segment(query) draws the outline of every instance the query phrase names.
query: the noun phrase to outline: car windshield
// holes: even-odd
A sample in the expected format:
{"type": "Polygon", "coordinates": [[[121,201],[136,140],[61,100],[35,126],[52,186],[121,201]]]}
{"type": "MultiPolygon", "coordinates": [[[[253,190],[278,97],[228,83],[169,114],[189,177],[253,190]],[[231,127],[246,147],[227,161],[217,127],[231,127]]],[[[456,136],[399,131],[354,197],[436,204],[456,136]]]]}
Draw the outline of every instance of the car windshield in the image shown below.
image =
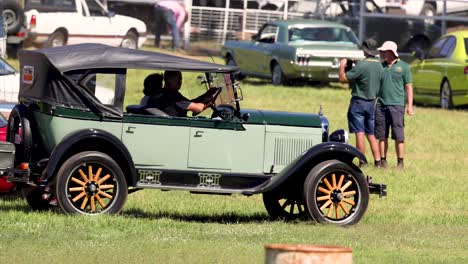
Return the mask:
{"type": "Polygon", "coordinates": [[[210,87],[215,87],[222,88],[221,92],[220,93],[215,102],[216,106],[223,105],[230,105],[235,108],[236,108],[234,92],[229,74],[217,73],[209,73],[208,77],[210,81],[210,87]]]}
{"type": "Polygon", "coordinates": [[[466,55],[468,56],[468,38],[464,38],[465,50],[466,55]]]}
{"type": "Polygon", "coordinates": [[[355,44],[360,43],[354,33],[350,30],[345,28],[325,27],[293,27],[289,29],[289,42],[308,42],[312,41],[333,42],[347,42],[355,44]]]}
{"type": "Polygon", "coordinates": [[[15,69],[2,59],[0,57],[0,76],[9,75],[14,74],[16,72],[15,69]]]}

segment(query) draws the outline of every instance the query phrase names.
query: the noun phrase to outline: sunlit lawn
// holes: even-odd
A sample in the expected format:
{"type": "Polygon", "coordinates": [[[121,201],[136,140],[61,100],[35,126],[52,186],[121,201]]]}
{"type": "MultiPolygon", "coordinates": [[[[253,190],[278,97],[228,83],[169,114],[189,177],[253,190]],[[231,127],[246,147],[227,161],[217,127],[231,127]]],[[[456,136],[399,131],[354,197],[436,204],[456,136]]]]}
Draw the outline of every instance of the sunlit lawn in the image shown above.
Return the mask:
{"type": "MultiPolygon", "coordinates": [[[[417,106],[415,116],[406,119],[407,149],[405,160],[406,169],[402,172],[395,169],[396,161],[392,144],[388,156],[390,168],[386,170],[377,170],[371,167],[365,168],[363,172],[374,177],[374,181],[388,184],[388,197],[380,199],[372,195],[367,213],[359,224],[349,228],[319,225],[308,222],[294,222],[270,221],[259,195],[253,197],[196,195],[185,192],[149,190],[140,191],[130,195],[121,215],[91,217],[67,216],[59,212],[33,212],[22,199],[0,199],[0,263],[218,263],[264,263],[264,245],[271,243],[292,243],[346,246],[353,248],[353,263],[468,263],[468,187],[467,182],[468,160],[468,110],[445,111],[435,108],[417,106]]],[[[351,92],[341,85],[322,88],[306,87],[274,87],[266,81],[255,79],[247,79],[241,83],[245,99],[241,103],[241,107],[301,112],[318,113],[321,104],[333,130],[347,127],[346,114],[351,92]]],[[[129,88],[126,104],[136,104],[141,97],[143,78],[152,71],[140,71],[130,70],[127,84],[129,88]]],[[[197,73],[186,73],[184,77],[183,93],[190,97],[195,97],[204,89],[195,81],[197,73]]],[[[352,136],[350,143],[355,144],[352,136]]]]}

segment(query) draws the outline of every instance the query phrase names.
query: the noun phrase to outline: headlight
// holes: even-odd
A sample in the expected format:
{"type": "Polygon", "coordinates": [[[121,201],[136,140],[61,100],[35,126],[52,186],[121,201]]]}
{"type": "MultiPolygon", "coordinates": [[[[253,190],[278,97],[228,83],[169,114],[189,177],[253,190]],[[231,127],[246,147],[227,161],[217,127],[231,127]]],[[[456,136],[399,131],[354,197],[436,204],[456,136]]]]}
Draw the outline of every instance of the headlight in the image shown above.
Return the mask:
{"type": "Polygon", "coordinates": [[[347,143],[349,138],[349,136],[348,132],[344,129],[339,129],[331,133],[329,137],[329,141],[338,142],[347,143]]]}

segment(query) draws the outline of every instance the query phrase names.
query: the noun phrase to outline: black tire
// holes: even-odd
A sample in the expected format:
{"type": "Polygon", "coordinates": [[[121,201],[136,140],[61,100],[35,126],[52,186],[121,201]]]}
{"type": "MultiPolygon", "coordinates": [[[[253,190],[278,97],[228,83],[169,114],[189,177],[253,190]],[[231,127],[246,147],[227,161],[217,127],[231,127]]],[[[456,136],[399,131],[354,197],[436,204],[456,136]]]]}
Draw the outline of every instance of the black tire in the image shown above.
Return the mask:
{"type": "Polygon", "coordinates": [[[44,187],[38,186],[25,186],[21,188],[21,195],[25,198],[31,209],[38,211],[39,211],[47,210],[53,207],[50,204],[50,200],[48,199],[44,199],[43,195],[44,193],[44,187]]]}
{"type": "Polygon", "coordinates": [[[20,4],[16,1],[12,0],[5,0],[7,1],[3,1],[3,12],[2,12],[7,29],[7,34],[10,35],[15,35],[21,28],[21,27],[24,23],[25,17],[23,9],[20,4]]]}
{"type": "Polygon", "coordinates": [[[16,149],[15,158],[15,164],[18,164],[22,162],[30,162],[32,157],[33,147],[33,139],[31,127],[29,111],[25,105],[19,104],[12,109],[10,114],[8,122],[7,137],[6,136],[8,142],[15,144],[16,149]]]}
{"type": "Polygon", "coordinates": [[[360,221],[367,209],[369,197],[369,189],[364,175],[343,162],[336,160],[329,160],[316,165],[310,172],[306,179],[304,186],[304,194],[306,206],[310,217],[314,220],[320,223],[330,223],[342,226],[346,226],[354,224],[360,221]]]}
{"type": "Polygon", "coordinates": [[[307,215],[305,204],[301,193],[297,194],[289,194],[277,192],[267,192],[263,194],[263,199],[264,205],[268,213],[273,220],[280,219],[291,220],[304,219],[307,215]]]}
{"type": "Polygon", "coordinates": [[[275,63],[272,68],[271,77],[272,75],[272,84],[276,86],[285,84],[286,82],[283,71],[282,72],[281,66],[277,63],[275,63]]]}
{"type": "Polygon", "coordinates": [[[90,151],[77,153],[64,162],[61,166],[57,174],[56,191],[57,201],[62,210],[68,214],[112,214],[120,212],[124,205],[127,198],[128,193],[126,181],[123,172],[117,163],[108,155],[100,152],[90,151]]]}
{"type": "MultiPolygon", "coordinates": [[[[228,56],[226,59],[226,65],[237,67],[237,63],[236,62],[232,56],[228,56]]],[[[246,79],[245,78],[246,76],[240,72],[234,75],[235,79],[240,80],[246,79]]]]}
{"type": "Polygon", "coordinates": [[[443,109],[451,109],[453,108],[453,104],[452,93],[450,84],[448,80],[446,80],[442,85],[440,92],[440,107],[443,109]]]}
{"type": "Polygon", "coordinates": [[[46,47],[50,48],[51,47],[56,47],[65,46],[67,43],[67,38],[66,34],[62,31],[60,30],[58,30],[56,31],[50,35],[46,43],[46,47]]]}
{"type": "Polygon", "coordinates": [[[121,46],[121,47],[126,48],[134,49],[138,49],[138,38],[137,34],[133,31],[129,31],[126,35],[122,41],[121,46]]]}

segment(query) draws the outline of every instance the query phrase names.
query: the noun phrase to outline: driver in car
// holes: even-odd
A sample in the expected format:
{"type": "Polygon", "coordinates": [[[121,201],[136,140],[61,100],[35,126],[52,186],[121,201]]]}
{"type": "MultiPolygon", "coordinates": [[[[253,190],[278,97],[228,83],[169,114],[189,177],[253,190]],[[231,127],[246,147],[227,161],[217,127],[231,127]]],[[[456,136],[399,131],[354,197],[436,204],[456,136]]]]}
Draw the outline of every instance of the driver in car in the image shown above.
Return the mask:
{"type": "Polygon", "coordinates": [[[168,71],[170,70],[164,72],[164,87],[158,95],[152,96],[148,99],[147,106],[157,108],[170,116],[179,117],[187,117],[187,112],[191,111],[194,116],[200,113],[210,106],[214,101],[219,91],[218,89],[210,89],[202,95],[194,99],[190,100],[185,97],[179,92],[182,82],[182,75],[180,71],[168,71]]]}

